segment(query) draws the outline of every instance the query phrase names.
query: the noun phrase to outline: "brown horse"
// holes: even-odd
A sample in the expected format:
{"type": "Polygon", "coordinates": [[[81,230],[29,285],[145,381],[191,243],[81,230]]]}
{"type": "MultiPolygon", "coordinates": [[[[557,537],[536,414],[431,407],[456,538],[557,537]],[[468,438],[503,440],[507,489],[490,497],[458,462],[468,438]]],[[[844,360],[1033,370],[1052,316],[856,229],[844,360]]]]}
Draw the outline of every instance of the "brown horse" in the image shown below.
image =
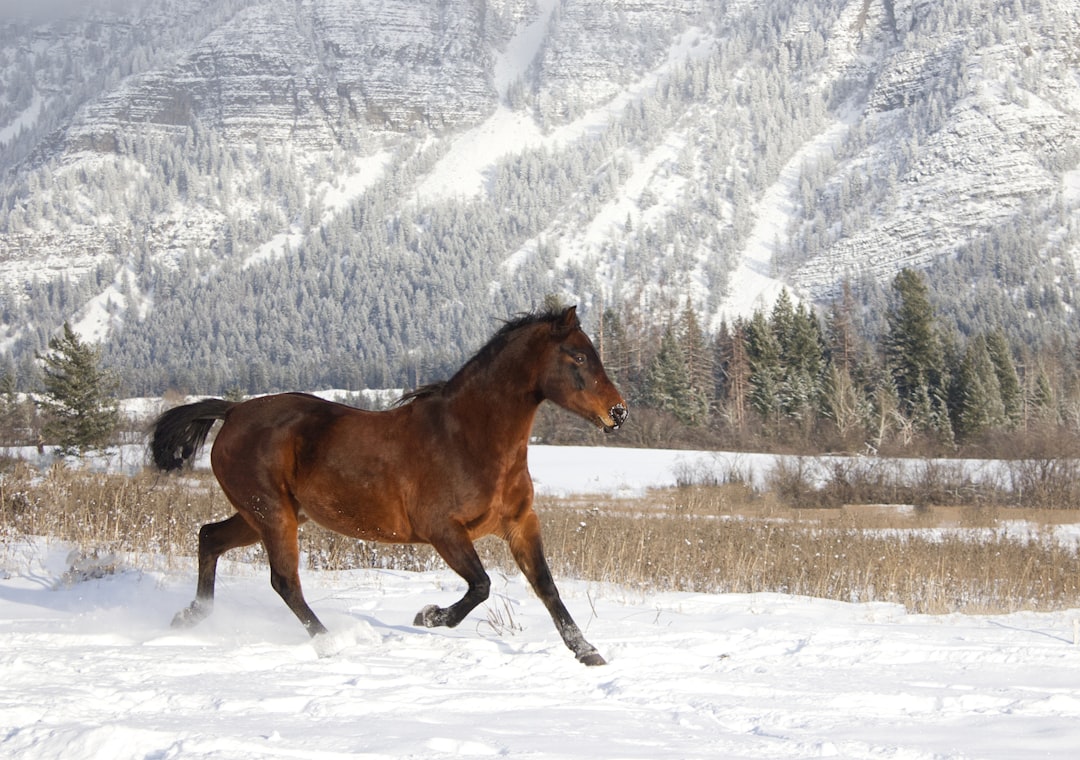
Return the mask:
{"type": "Polygon", "coordinates": [[[563,604],[544,557],[526,454],[531,429],[539,404],[546,399],[608,430],[619,428],[627,418],[626,404],[607,376],[598,355],[571,308],[557,312],[528,315],[508,323],[447,382],[417,389],[388,411],[369,412],[296,393],[260,397],[240,403],[211,398],[165,411],[153,425],[151,446],[154,462],[161,470],[175,470],[192,460],[217,420],[224,420],[210,453],[213,472],[237,513],[221,522],[204,525],[199,533],[197,598],[174,618],[173,626],[193,625],[212,611],[217,560],[226,550],[262,541],[269,559],[272,586],[313,637],[327,631],[303,598],[299,576],[298,527],[309,519],[328,529],[357,538],[392,543],[429,543],[469,585],[464,597],[445,609],[431,604],[417,614],[414,625],[454,627],[489,594],[490,582],[472,542],[493,533],[507,541],[514,559],[550,613],[563,640],[583,664],[604,665],[603,657],[585,639],[563,604]]]}

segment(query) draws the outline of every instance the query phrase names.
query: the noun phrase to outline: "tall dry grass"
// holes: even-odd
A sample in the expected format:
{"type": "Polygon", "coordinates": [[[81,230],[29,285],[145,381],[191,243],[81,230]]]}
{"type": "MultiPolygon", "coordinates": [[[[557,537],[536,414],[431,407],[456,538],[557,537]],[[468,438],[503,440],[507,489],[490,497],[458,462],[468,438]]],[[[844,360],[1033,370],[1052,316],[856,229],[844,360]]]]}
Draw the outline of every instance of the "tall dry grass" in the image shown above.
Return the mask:
{"type": "Polygon", "coordinates": [[[1009,612],[1021,609],[1051,610],[1080,606],[1080,555],[1046,528],[1033,524],[1026,530],[1007,529],[975,507],[939,515],[935,511],[861,514],[858,510],[805,510],[753,505],[732,509],[722,506],[722,494],[694,494],[698,509],[646,509],[636,512],[553,507],[545,511],[545,541],[555,574],[612,582],[654,590],[680,590],[725,593],[777,592],[857,602],[876,601],[895,602],[915,612],[1009,612]]]}
{"type": "MultiPolygon", "coordinates": [[[[545,548],[555,575],[654,590],[787,593],[850,601],[889,601],[919,612],[1005,612],[1021,609],[1060,609],[1080,606],[1080,559],[1076,550],[1038,522],[1054,512],[1017,512],[991,506],[910,507],[905,509],[854,507],[801,508],[778,488],[761,495],[742,484],[686,486],[633,500],[545,499],[536,505],[543,521],[545,548]],[[1031,527],[1019,534],[1000,518],[1023,516],[1031,527]]],[[[89,555],[129,554],[132,563],[170,562],[195,555],[198,526],[230,515],[232,511],[210,474],[201,471],[168,477],[148,472],[131,477],[55,467],[42,473],[18,461],[0,462],[0,542],[7,544],[26,536],[51,536],[72,542],[89,555]]],[[[383,545],[356,541],[305,525],[300,544],[309,567],[327,569],[378,567],[411,570],[442,568],[444,564],[429,547],[383,545]]],[[[477,547],[487,566],[513,572],[513,563],[501,540],[485,539],[477,547]]],[[[261,549],[257,547],[230,553],[231,558],[263,562],[261,549]]]]}

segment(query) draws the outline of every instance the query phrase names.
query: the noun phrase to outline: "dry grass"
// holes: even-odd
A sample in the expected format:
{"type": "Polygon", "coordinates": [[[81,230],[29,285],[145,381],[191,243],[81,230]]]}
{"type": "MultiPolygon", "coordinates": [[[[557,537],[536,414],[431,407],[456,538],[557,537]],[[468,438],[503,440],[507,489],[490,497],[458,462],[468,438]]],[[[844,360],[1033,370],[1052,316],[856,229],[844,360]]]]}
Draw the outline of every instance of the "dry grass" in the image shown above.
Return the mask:
{"type": "Polygon", "coordinates": [[[1009,533],[989,511],[972,508],[938,510],[836,509],[790,509],[766,502],[733,507],[721,488],[678,491],[666,506],[631,513],[599,507],[591,510],[547,508],[544,533],[555,574],[615,582],[650,589],[720,592],[778,592],[850,601],[889,601],[919,612],[1006,612],[1021,609],[1063,609],[1080,605],[1080,559],[1075,548],[1061,544],[1046,527],[1036,527],[1021,536],[1009,533]]]}
{"type": "MultiPolygon", "coordinates": [[[[851,601],[890,601],[919,612],[1005,612],[1020,609],[1059,609],[1080,606],[1080,558],[1075,547],[1062,544],[1043,523],[1080,519],[1079,515],[1058,510],[1017,510],[986,506],[794,508],[776,492],[761,495],[739,484],[687,487],[655,493],[639,500],[544,500],[537,505],[544,524],[545,547],[555,575],[657,590],[720,592],[779,592],[851,601]],[[1018,538],[1003,527],[1002,518],[1028,520],[1034,527],[1018,538]]],[[[42,473],[18,462],[0,463],[0,544],[28,535],[64,538],[96,557],[128,552],[156,563],[194,556],[199,525],[232,514],[222,494],[207,472],[168,477],[147,473],[132,477],[55,468],[42,473]]],[[[380,545],[356,541],[306,526],[301,545],[310,567],[329,569],[376,567],[415,570],[442,568],[444,564],[429,547],[380,545]]],[[[477,547],[489,568],[510,570],[514,567],[501,540],[485,539],[477,547]]],[[[260,548],[229,554],[230,558],[263,561],[260,548]]]]}

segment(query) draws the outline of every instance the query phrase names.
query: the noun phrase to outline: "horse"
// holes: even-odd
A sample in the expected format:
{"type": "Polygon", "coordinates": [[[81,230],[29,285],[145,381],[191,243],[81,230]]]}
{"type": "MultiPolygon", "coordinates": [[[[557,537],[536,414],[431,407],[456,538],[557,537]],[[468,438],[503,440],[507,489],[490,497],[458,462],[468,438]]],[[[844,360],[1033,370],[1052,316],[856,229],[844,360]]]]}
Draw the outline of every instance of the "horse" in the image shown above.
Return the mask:
{"type": "Polygon", "coordinates": [[[203,525],[198,534],[198,575],[195,601],[175,615],[173,627],[193,626],[212,612],[217,561],[225,551],[262,541],[269,562],[272,586],[313,638],[328,631],[304,600],[299,575],[298,527],[308,520],[339,534],[376,542],[429,544],[468,585],[463,597],[448,607],[426,605],[415,617],[414,626],[456,626],[489,595],[490,581],[472,542],[493,533],[506,541],[517,564],[548,611],[566,646],[586,665],[605,665],[605,660],[584,637],[561,600],[543,552],[539,520],[533,508],[534,490],[527,464],[527,449],[535,415],[542,402],[549,401],[610,432],[623,426],[628,415],[626,402],[608,377],[595,347],[583,330],[574,307],[522,315],[505,323],[449,380],[413,389],[388,410],[367,411],[300,393],[282,393],[238,401],[210,398],[167,410],[152,424],[150,450],[155,467],[169,473],[192,463],[218,420],[223,420],[211,450],[211,469],[236,513],[223,521],[203,525]]]}

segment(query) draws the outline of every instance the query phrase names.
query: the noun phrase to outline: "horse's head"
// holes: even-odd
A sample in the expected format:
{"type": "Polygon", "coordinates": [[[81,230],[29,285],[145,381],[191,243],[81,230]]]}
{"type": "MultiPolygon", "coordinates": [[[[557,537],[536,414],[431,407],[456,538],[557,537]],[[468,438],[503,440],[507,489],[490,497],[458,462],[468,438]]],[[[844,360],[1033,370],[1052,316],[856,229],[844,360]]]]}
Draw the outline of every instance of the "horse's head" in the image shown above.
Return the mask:
{"type": "Polygon", "coordinates": [[[626,402],[609,378],[591,341],[581,328],[576,312],[576,307],[569,307],[551,322],[551,337],[553,348],[540,378],[540,390],[544,398],[607,430],[617,430],[628,417],[626,402]]]}

